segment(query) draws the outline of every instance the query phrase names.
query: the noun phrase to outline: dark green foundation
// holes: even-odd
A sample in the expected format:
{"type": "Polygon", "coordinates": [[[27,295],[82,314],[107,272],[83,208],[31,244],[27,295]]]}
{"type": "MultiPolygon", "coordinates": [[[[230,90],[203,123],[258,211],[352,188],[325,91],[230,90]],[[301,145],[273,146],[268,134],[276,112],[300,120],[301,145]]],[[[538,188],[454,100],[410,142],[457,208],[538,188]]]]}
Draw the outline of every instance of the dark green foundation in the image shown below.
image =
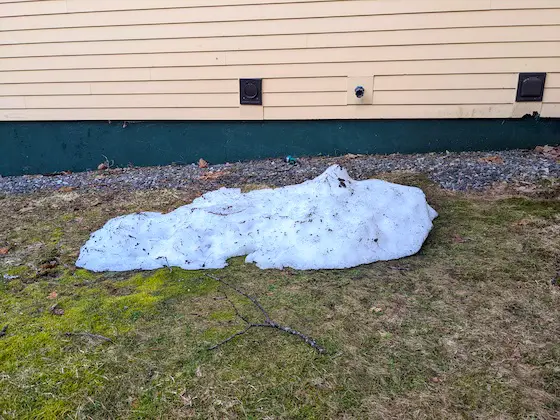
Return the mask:
{"type": "Polygon", "coordinates": [[[234,122],[229,121],[197,122],[162,121],[129,123],[115,122],[0,122],[0,172],[2,176],[59,172],[64,170],[79,171],[94,169],[107,158],[118,166],[144,166],[193,163],[202,157],[211,163],[219,163],[284,156],[335,155],[350,153],[416,153],[449,151],[502,150],[516,148],[531,148],[537,145],[556,144],[560,141],[560,119],[540,119],[531,117],[517,120],[508,119],[476,120],[471,119],[453,120],[353,120],[234,122]]]}

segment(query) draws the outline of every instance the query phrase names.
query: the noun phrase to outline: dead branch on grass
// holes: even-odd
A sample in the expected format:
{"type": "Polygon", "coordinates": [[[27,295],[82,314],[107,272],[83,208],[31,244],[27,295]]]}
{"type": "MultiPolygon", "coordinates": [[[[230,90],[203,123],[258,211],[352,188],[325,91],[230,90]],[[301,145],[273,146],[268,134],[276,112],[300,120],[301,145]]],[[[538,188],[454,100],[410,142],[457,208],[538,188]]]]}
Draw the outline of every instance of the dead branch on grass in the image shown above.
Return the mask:
{"type": "Polygon", "coordinates": [[[257,299],[246,293],[220,278],[207,274],[206,276],[232,289],[239,294],[250,300],[254,305],[263,315],[265,319],[263,323],[253,323],[241,314],[231,299],[229,299],[228,295],[224,292],[225,299],[230,303],[234,310],[237,317],[244,321],[247,325],[245,329],[234,334],[208,349],[209,350],[215,350],[233,339],[246,333],[253,328],[272,328],[297,337],[321,354],[325,354],[327,353],[326,349],[321,346],[312,338],[302,333],[287,326],[279,324],[272,319],[257,299]]]}

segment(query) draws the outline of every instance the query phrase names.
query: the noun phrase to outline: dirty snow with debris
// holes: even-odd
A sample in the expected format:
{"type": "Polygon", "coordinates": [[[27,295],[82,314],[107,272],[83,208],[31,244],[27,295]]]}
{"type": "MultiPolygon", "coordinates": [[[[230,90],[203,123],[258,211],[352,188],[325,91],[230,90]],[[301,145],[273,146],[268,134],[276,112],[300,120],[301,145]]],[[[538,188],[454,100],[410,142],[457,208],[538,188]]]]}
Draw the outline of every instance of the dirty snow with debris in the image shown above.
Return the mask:
{"type": "Polygon", "coordinates": [[[139,213],[115,218],[93,234],[83,247],[76,265],[94,271],[124,271],[136,269],[150,270],[168,266],[177,266],[188,270],[224,268],[229,257],[247,255],[246,262],[254,262],[260,269],[291,267],[297,269],[343,269],[382,260],[397,259],[417,253],[431,230],[433,220],[438,214],[427,203],[424,193],[418,188],[398,185],[379,180],[356,181],[350,178],[346,170],[334,164],[318,177],[300,184],[274,189],[259,190],[243,193],[238,189],[221,189],[207,193],[187,205],[167,214],[153,213],[139,213]]]}

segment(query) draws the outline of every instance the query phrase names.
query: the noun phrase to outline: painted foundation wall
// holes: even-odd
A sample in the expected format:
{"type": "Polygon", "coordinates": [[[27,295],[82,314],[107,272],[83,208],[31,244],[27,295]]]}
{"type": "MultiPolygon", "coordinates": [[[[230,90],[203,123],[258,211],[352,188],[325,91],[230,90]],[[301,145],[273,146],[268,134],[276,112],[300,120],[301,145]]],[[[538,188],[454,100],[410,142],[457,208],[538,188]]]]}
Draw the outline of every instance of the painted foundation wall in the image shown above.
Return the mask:
{"type": "Polygon", "coordinates": [[[348,153],[374,154],[496,150],[511,148],[532,148],[540,144],[552,144],[560,138],[560,119],[490,119],[352,120],[304,121],[223,121],[164,121],[132,123],[87,121],[81,122],[0,122],[0,142],[2,146],[0,157],[0,175],[42,174],[70,170],[75,172],[94,169],[107,158],[118,167],[133,166],[146,166],[193,163],[202,157],[212,164],[273,157],[321,155],[339,156],[348,153]]]}
{"type": "Polygon", "coordinates": [[[517,118],[538,111],[542,117],[560,117],[560,0],[300,0],[0,0],[0,121],[107,120],[240,120],[517,118]],[[518,72],[548,72],[543,103],[515,104],[518,72]],[[264,78],[263,106],[239,106],[238,78],[264,78]],[[366,97],[357,105],[352,93],[358,83],[366,88],[366,97]]]}

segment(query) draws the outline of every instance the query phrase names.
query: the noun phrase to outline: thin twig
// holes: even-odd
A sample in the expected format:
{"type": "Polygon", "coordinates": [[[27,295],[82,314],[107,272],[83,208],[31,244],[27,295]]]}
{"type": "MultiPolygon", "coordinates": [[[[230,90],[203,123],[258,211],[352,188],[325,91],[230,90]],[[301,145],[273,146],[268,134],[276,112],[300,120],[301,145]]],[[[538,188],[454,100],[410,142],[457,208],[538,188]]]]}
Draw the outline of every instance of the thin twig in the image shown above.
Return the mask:
{"type": "Polygon", "coordinates": [[[238,317],[248,324],[251,324],[239,311],[238,309],[233,302],[224,291],[224,296],[226,300],[230,303],[235,312],[238,317]]]}
{"type": "Polygon", "coordinates": [[[326,349],[321,346],[312,338],[300,332],[289,327],[279,324],[272,320],[267,312],[262,306],[258,300],[220,278],[208,274],[204,274],[208,277],[236,291],[236,292],[250,300],[260,311],[264,315],[265,319],[264,323],[253,323],[243,316],[228,295],[224,291],[224,295],[233,308],[237,317],[244,321],[247,325],[245,329],[234,334],[217,344],[209,348],[208,350],[215,350],[233,339],[246,333],[253,328],[271,328],[296,336],[321,354],[325,354],[327,353],[326,349]]]}
{"type": "Polygon", "coordinates": [[[103,341],[112,342],[113,342],[113,340],[107,337],[100,335],[90,333],[86,332],[80,332],[74,333],[70,332],[66,332],[65,335],[69,337],[74,336],[80,336],[103,341]]]}
{"type": "Polygon", "coordinates": [[[225,285],[250,300],[263,314],[264,315],[266,320],[269,321],[271,320],[269,315],[258,301],[253,297],[242,291],[224,280],[206,273],[206,276],[225,285]]]}
{"type": "Polygon", "coordinates": [[[168,257],[162,256],[161,256],[156,259],[165,259],[166,263],[166,266],[169,270],[171,274],[172,272],[172,267],[171,267],[167,258],[168,257]]]}
{"type": "Polygon", "coordinates": [[[253,324],[249,324],[245,329],[234,334],[217,344],[209,348],[208,350],[212,350],[216,349],[230,341],[236,337],[246,333],[248,331],[255,326],[251,325],[253,324]]]}
{"type": "Polygon", "coordinates": [[[269,326],[275,328],[298,337],[306,343],[312,347],[317,349],[321,353],[325,353],[326,351],[324,348],[320,347],[316,341],[310,337],[307,336],[298,331],[286,326],[279,325],[279,324],[274,323],[269,326]]]}
{"type": "Polygon", "coordinates": [[[230,215],[242,213],[244,210],[239,211],[230,213],[222,213],[214,212],[206,210],[206,214],[207,213],[219,216],[228,216],[230,215]]]}

